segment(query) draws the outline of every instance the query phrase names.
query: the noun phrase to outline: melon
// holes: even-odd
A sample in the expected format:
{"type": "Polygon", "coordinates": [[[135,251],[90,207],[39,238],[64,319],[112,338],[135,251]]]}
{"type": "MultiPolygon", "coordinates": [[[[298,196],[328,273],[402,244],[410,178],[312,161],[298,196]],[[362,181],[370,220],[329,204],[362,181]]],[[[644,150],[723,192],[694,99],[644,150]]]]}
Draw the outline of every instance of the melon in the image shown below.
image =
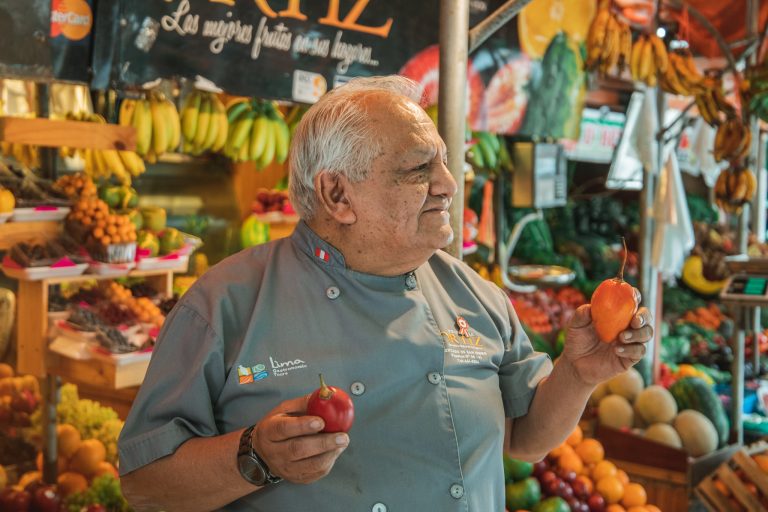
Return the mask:
{"type": "Polygon", "coordinates": [[[687,409],[678,414],[673,423],[675,429],[679,435],[684,449],[691,456],[696,457],[707,454],[715,450],[718,445],[718,434],[714,426],[710,420],[700,412],[691,409],[687,409]]]}
{"type": "Polygon", "coordinates": [[[604,397],[610,393],[608,386],[608,382],[600,382],[593,391],[589,399],[589,404],[593,406],[597,406],[604,397]]]}
{"type": "Polygon", "coordinates": [[[637,396],[644,388],[644,382],[640,373],[635,368],[630,368],[623,373],[616,376],[608,381],[608,387],[611,393],[622,396],[630,402],[634,402],[637,396]]]}
{"type": "Polygon", "coordinates": [[[676,448],[682,448],[682,442],[680,437],[674,427],[666,423],[656,423],[645,429],[644,437],[658,443],[667,445],[676,448]]]}
{"type": "Polygon", "coordinates": [[[619,395],[608,395],[600,401],[598,409],[598,415],[600,424],[617,429],[631,428],[633,425],[633,419],[634,415],[632,405],[623,397],[619,395]]]}
{"type": "Polygon", "coordinates": [[[642,417],[648,424],[659,423],[669,423],[673,421],[678,411],[677,403],[669,391],[663,387],[658,385],[653,385],[641,391],[637,398],[636,405],[638,410],[642,417]]]}

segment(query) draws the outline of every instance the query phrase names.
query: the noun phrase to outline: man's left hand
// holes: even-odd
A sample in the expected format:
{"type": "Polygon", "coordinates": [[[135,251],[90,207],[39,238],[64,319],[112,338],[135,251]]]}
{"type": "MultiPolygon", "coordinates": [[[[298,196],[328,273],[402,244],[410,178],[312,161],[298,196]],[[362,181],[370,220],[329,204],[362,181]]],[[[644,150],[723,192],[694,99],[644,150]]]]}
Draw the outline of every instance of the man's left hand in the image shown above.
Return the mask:
{"type": "Polygon", "coordinates": [[[590,304],[586,304],[578,308],[569,322],[563,356],[572,366],[581,380],[588,384],[595,385],[625,371],[642,359],[646,351],[646,343],[653,337],[652,316],[646,308],[640,308],[633,318],[628,329],[620,333],[615,340],[609,343],[600,342],[592,323],[590,304]]]}

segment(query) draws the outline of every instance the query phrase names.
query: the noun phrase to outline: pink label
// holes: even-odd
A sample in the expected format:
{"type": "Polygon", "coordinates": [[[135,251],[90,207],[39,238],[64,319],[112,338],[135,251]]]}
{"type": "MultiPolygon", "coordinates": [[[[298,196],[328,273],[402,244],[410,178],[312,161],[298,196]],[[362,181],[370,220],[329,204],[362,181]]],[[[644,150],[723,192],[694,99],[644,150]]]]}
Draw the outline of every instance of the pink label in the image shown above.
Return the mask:
{"type": "Polygon", "coordinates": [[[2,263],[4,267],[15,269],[20,269],[22,268],[18,263],[13,260],[6,254],[3,259],[2,263]]]}
{"type": "Polygon", "coordinates": [[[57,268],[72,267],[76,266],[76,263],[75,263],[70,259],[68,257],[64,257],[52,265],[50,266],[53,268],[57,268]]]}
{"type": "Polygon", "coordinates": [[[57,211],[59,208],[55,206],[38,206],[34,208],[34,211],[57,211]]]}
{"type": "Polygon", "coordinates": [[[177,253],[171,253],[167,255],[160,258],[160,259],[165,260],[175,260],[179,259],[179,254],[177,253]]]}

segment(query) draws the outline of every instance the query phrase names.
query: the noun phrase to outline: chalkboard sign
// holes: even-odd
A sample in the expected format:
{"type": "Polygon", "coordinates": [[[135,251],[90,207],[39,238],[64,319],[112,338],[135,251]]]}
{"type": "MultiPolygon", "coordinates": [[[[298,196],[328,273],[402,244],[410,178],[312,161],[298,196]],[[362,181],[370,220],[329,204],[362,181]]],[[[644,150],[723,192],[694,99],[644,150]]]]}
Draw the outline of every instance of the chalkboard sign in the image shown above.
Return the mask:
{"type": "Polygon", "coordinates": [[[43,79],[48,79],[52,77],[51,55],[48,41],[51,7],[51,0],[0,0],[0,76],[9,77],[43,79]]]}

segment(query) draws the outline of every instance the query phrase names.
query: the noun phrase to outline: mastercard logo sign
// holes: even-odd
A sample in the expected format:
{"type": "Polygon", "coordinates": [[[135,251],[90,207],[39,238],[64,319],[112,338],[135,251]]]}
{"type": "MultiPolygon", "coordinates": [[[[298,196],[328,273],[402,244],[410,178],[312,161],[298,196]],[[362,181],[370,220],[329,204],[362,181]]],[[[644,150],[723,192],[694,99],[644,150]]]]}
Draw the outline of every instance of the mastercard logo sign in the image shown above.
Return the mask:
{"type": "Polygon", "coordinates": [[[91,6],[84,0],[52,0],[51,9],[51,37],[57,37],[61,34],[68,39],[75,41],[81,40],[90,34],[93,21],[93,16],[91,6]]]}

